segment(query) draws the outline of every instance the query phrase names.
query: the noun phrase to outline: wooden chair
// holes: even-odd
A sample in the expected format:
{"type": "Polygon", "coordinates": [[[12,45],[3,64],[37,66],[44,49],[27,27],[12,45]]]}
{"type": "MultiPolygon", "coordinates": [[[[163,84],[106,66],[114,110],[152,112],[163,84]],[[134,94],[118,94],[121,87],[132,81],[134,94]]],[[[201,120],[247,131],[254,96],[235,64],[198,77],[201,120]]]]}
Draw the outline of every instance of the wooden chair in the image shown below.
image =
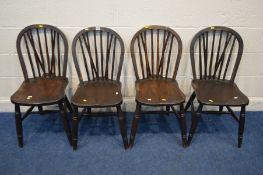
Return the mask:
{"type": "MultiPolygon", "coordinates": [[[[182,135],[183,147],[187,146],[186,124],[184,112],[184,108],[185,96],[179,88],[176,78],[182,52],[182,43],[180,37],[175,31],[168,27],[152,25],[153,26],[147,26],[138,31],[133,37],[131,43],[130,48],[136,79],[136,108],[135,115],[132,124],[130,139],[130,148],[134,145],[135,136],[137,131],[138,123],[140,119],[142,106],[162,106],[167,107],[165,113],[169,112],[170,107],[179,120],[182,135]],[[178,105],[180,109],[178,114],[173,106],[178,105]]],[[[150,112],[157,112],[155,111],[147,111],[150,112]]]]}
{"type": "Polygon", "coordinates": [[[15,114],[17,137],[19,146],[23,148],[23,133],[22,122],[32,111],[37,106],[41,115],[42,114],[48,111],[43,111],[43,106],[58,104],[64,128],[66,132],[69,141],[71,144],[71,134],[68,123],[66,113],[67,112],[66,108],[72,111],[70,104],[65,94],[65,90],[68,83],[68,80],[66,76],[68,53],[68,45],[66,37],[59,29],[53,26],[40,24],[38,25],[31,25],[25,28],[19,33],[16,44],[18,54],[24,77],[24,81],[17,91],[11,96],[11,102],[15,104],[15,114]],[[23,118],[20,111],[20,106],[27,106],[31,107],[25,112],[23,118]]]}
{"type": "Polygon", "coordinates": [[[239,123],[238,134],[238,147],[241,147],[245,121],[245,108],[249,101],[247,97],[242,93],[234,82],[243,51],[243,42],[241,37],[235,30],[225,27],[217,26],[215,27],[209,27],[202,30],[195,35],[191,43],[190,53],[193,75],[192,86],[194,90],[185,108],[186,111],[192,103],[192,123],[188,139],[188,144],[190,144],[198,122],[202,112],[209,112],[207,111],[202,111],[204,105],[213,106],[219,106],[219,111],[210,111],[210,113],[217,113],[215,114],[228,113],[239,123]],[[240,117],[238,118],[231,108],[231,106],[236,107],[241,107],[240,117]],[[199,104],[197,111],[194,111],[193,102],[196,97],[199,104]],[[223,112],[223,107],[225,106],[228,112],[223,112]]]}
{"type": "MultiPolygon", "coordinates": [[[[78,124],[82,116],[86,115],[91,116],[91,108],[116,107],[120,129],[125,150],[128,146],[128,141],[126,133],[125,119],[121,109],[122,99],[120,76],[122,68],[124,56],[124,46],[123,41],[119,35],[114,31],[108,28],[102,27],[91,27],[86,29],[81,30],[75,37],[72,44],[72,52],[76,69],[80,83],[71,101],[73,108],[72,126],[73,140],[73,150],[77,149],[78,133],[78,124]],[[78,107],[83,109],[79,116],[78,107]]],[[[92,112],[92,116],[101,115],[101,113],[96,113],[92,112]]]]}

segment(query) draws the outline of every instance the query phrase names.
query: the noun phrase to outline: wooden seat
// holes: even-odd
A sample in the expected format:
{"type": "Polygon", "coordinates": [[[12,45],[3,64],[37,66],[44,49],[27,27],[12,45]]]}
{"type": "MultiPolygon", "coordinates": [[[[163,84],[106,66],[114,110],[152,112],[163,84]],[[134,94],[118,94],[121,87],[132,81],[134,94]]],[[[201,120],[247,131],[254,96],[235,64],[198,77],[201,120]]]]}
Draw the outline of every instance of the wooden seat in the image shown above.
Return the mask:
{"type": "Polygon", "coordinates": [[[48,78],[50,79],[44,78],[40,78],[38,79],[29,79],[28,81],[24,81],[17,91],[11,96],[11,99],[12,103],[18,104],[29,105],[53,104],[59,101],[64,99],[65,95],[65,90],[68,83],[67,79],[55,78],[48,78]]]}
{"type": "MultiPolygon", "coordinates": [[[[116,107],[120,130],[124,147],[126,150],[128,147],[128,141],[126,131],[126,124],[124,115],[121,109],[122,99],[120,76],[122,68],[124,56],[124,45],[120,36],[114,31],[108,28],[102,27],[91,27],[82,30],[75,36],[72,45],[72,52],[75,66],[80,83],[76,91],[71,100],[74,113],[72,117],[73,149],[76,150],[78,141],[78,124],[81,118],[86,115],[93,116],[92,108],[116,107]],[[82,107],[82,111],[79,115],[78,109],[82,107]]],[[[100,116],[103,114],[100,111],[100,116]]]]}
{"type": "Polygon", "coordinates": [[[179,88],[176,79],[178,69],[180,62],[182,50],[182,43],[180,37],[175,31],[168,27],[152,25],[153,26],[146,26],[137,32],[133,37],[130,46],[132,60],[136,79],[136,106],[135,115],[132,124],[130,139],[130,148],[134,145],[135,138],[139,121],[140,120],[142,105],[166,107],[166,111],[160,111],[160,113],[167,113],[171,112],[168,110],[172,109],[172,112],[176,115],[179,120],[182,137],[183,146],[187,147],[186,125],[184,113],[184,106],[185,96],[179,88]],[[175,105],[179,106],[180,111],[178,113],[175,109],[175,105]]]}
{"type": "Polygon", "coordinates": [[[227,81],[213,80],[193,80],[192,82],[192,86],[200,103],[204,104],[205,105],[213,105],[218,106],[222,105],[233,106],[239,106],[246,105],[249,103],[249,99],[242,93],[234,82],[227,81]],[[214,93],[217,92],[219,93],[214,93]]]}
{"type": "Polygon", "coordinates": [[[120,82],[114,81],[89,81],[91,82],[86,82],[82,85],[81,86],[80,84],[71,100],[72,104],[77,106],[88,107],[103,107],[116,106],[121,104],[122,102],[121,86],[120,82]]]}
{"type": "Polygon", "coordinates": [[[71,145],[71,133],[67,117],[67,107],[72,113],[72,109],[67,97],[65,94],[65,90],[68,83],[66,75],[68,52],[68,44],[65,36],[62,31],[55,27],[50,25],[38,24],[32,25],[25,28],[18,34],[16,45],[19,59],[25,80],[16,92],[11,97],[11,102],[15,104],[15,113],[17,137],[19,146],[23,147],[23,132],[22,121],[32,112],[35,107],[38,107],[39,113],[43,115],[43,106],[55,104],[59,106],[59,110],[63,123],[64,128],[69,142],[71,145]],[[20,106],[31,106],[22,117],[20,106]]]}
{"type": "Polygon", "coordinates": [[[176,81],[172,79],[146,79],[142,80],[136,81],[136,101],[141,104],[154,106],[157,105],[157,106],[164,105],[164,106],[169,105],[174,105],[182,103],[184,103],[185,99],[185,96],[179,88],[178,85],[177,81],[176,81]]]}
{"type": "Polygon", "coordinates": [[[241,37],[235,30],[222,26],[212,26],[214,27],[209,27],[202,30],[197,33],[192,40],[190,49],[190,53],[193,76],[192,86],[194,90],[185,107],[185,112],[192,104],[192,122],[187,143],[190,144],[196,129],[198,121],[202,112],[216,113],[217,114],[228,113],[239,123],[238,134],[238,147],[241,147],[243,136],[245,120],[245,107],[249,104],[249,99],[242,93],[234,82],[238,68],[240,63],[243,50],[243,42],[241,37]],[[203,105],[215,106],[219,106],[219,111],[203,111],[203,105]],[[237,116],[230,106],[241,107],[240,117],[237,116]],[[193,102],[195,97],[199,103],[197,110],[194,110],[193,102]],[[228,112],[222,111],[225,106],[228,112]]]}

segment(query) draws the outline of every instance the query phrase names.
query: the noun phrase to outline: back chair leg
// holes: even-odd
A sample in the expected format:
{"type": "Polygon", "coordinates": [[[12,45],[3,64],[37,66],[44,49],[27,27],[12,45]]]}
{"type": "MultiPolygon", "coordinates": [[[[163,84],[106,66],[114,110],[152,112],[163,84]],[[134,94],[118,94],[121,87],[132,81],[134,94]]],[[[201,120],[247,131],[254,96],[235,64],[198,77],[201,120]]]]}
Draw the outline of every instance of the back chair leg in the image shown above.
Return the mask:
{"type": "Polygon", "coordinates": [[[136,109],[134,118],[133,118],[131,131],[130,140],[130,148],[131,148],[133,147],[136,134],[138,125],[140,118],[141,109],[141,105],[137,103],[136,105],[136,109]]]}
{"type": "Polygon", "coordinates": [[[128,141],[126,129],[126,122],[123,112],[121,108],[121,106],[117,106],[117,110],[119,125],[122,138],[125,150],[126,149],[128,148],[128,141]]]}
{"type": "Polygon", "coordinates": [[[187,147],[187,139],[186,124],[185,116],[184,105],[182,104],[180,104],[180,116],[177,117],[179,117],[179,121],[181,130],[182,138],[182,143],[183,147],[187,147]]]}
{"type": "Polygon", "coordinates": [[[245,106],[242,106],[241,109],[239,122],[238,133],[238,147],[241,148],[243,139],[243,135],[245,122],[245,106]]]}
{"type": "Polygon", "coordinates": [[[189,133],[188,141],[188,145],[192,144],[191,143],[191,141],[197,127],[198,122],[201,116],[201,114],[203,106],[202,104],[199,104],[198,108],[196,113],[195,113],[193,105],[193,101],[192,104],[192,122],[191,127],[189,133]]]}
{"type": "Polygon", "coordinates": [[[40,104],[38,107],[38,108],[40,115],[43,115],[43,108],[40,104]]]}
{"type": "Polygon", "coordinates": [[[72,138],[71,134],[70,127],[67,117],[67,112],[65,102],[63,105],[63,102],[60,102],[59,104],[59,108],[61,116],[61,118],[63,122],[63,126],[65,131],[67,135],[68,140],[71,146],[72,144],[72,138]]]}
{"type": "Polygon", "coordinates": [[[79,121],[78,116],[78,108],[77,106],[73,106],[73,110],[72,123],[72,142],[73,150],[76,150],[77,149],[78,137],[78,125],[79,121]]]}
{"type": "Polygon", "coordinates": [[[223,107],[225,106],[220,105],[219,108],[219,112],[223,112],[223,107]]]}
{"type": "Polygon", "coordinates": [[[166,106],[166,111],[167,111],[166,115],[169,115],[170,107],[171,106],[166,106]]]}
{"type": "Polygon", "coordinates": [[[87,107],[87,114],[91,115],[91,108],[89,107],[87,107]]]}
{"type": "Polygon", "coordinates": [[[195,92],[193,92],[190,97],[185,107],[185,113],[187,111],[191,104],[194,100],[196,96],[195,92]]]}
{"type": "Polygon", "coordinates": [[[72,114],[73,110],[72,111],[72,107],[66,95],[65,97],[65,102],[68,109],[71,114],[72,114]]]}
{"type": "Polygon", "coordinates": [[[20,106],[17,104],[15,104],[15,114],[16,128],[18,143],[19,147],[23,147],[23,134],[22,121],[20,109],[20,106]]]}

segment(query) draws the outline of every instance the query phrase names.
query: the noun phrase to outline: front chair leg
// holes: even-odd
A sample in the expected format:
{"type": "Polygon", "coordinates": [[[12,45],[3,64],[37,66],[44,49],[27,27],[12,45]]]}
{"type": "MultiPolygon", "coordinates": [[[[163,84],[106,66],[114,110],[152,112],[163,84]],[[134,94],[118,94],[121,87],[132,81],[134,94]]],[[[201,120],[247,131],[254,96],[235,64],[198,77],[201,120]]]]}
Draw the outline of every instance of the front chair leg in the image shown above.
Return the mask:
{"type": "Polygon", "coordinates": [[[20,106],[17,104],[15,104],[15,114],[16,128],[18,143],[19,147],[23,147],[23,134],[22,121],[20,109],[20,106]]]}
{"type": "Polygon", "coordinates": [[[72,142],[73,150],[76,150],[77,149],[78,137],[78,125],[79,121],[78,116],[78,107],[74,105],[73,104],[73,109],[72,124],[72,142]]]}
{"type": "Polygon", "coordinates": [[[180,104],[180,112],[179,121],[181,130],[182,138],[182,143],[183,147],[187,147],[187,141],[186,126],[185,113],[184,109],[184,105],[182,104],[180,104]]]}
{"type": "Polygon", "coordinates": [[[239,122],[238,133],[238,148],[241,148],[242,143],[243,139],[243,135],[245,122],[245,106],[242,106],[241,109],[239,122]]]}
{"type": "Polygon", "coordinates": [[[122,109],[121,111],[121,106],[117,106],[117,111],[119,124],[120,130],[121,133],[124,146],[125,149],[129,148],[128,147],[128,140],[126,130],[126,123],[124,115],[122,109]]]}
{"type": "Polygon", "coordinates": [[[136,106],[135,117],[133,118],[131,131],[130,140],[130,148],[131,148],[133,147],[136,134],[139,120],[140,120],[141,106],[141,105],[137,103],[136,106]]]}
{"type": "Polygon", "coordinates": [[[194,110],[193,101],[191,105],[192,107],[192,122],[191,127],[189,133],[188,141],[188,145],[190,145],[191,141],[197,127],[198,122],[201,115],[202,110],[203,106],[202,104],[199,104],[196,114],[194,110]]]}
{"type": "Polygon", "coordinates": [[[69,123],[67,117],[67,112],[65,104],[62,103],[64,102],[60,102],[59,104],[59,108],[61,116],[61,118],[63,122],[63,126],[65,131],[67,135],[68,140],[71,146],[72,144],[72,139],[69,123]]]}

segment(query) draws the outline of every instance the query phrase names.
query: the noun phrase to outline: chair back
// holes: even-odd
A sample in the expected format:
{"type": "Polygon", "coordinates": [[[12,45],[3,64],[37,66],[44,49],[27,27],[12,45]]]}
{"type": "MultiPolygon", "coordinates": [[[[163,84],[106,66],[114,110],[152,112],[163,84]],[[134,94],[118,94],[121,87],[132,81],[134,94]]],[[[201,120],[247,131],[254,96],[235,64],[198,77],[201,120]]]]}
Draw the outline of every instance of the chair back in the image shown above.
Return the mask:
{"type": "Polygon", "coordinates": [[[237,32],[232,29],[226,27],[220,26],[215,26],[213,27],[209,27],[202,30],[197,33],[192,40],[190,48],[190,53],[192,68],[193,75],[193,79],[210,79],[227,80],[234,81],[239,66],[243,51],[243,42],[241,36],[237,32]]]}
{"type": "Polygon", "coordinates": [[[123,63],[124,55],[124,46],[122,38],[113,30],[105,27],[91,27],[82,30],[75,36],[72,45],[72,51],[74,62],[79,79],[80,83],[83,83],[84,81],[97,80],[117,80],[119,81],[121,73],[123,63]]]}
{"type": "Polygon", "coordinates": [[[66,38],[62,31],[55,27],[50,25],[42,24],[35,24],[26,27],[20,32],[17,38],[16,45],[19,58],[23,73],[25,79],[31,78],[44,77],[48,78],[53,77],[61,77],[65,78],[66,76],[68,55],[68,43],[66,38]]]}
{"type": "Polygon", "coordinates": [[[181,40],[179,36],[175,31],[168,27],[162,26],[152,25],[150,26],[146,26],[137,32],[133,37],[130,45],[131,55],[133,63],[136,79],[159,78],[171,78],[176,79],[177,73],[179,66],[181,58],[182,50],[182,44],[181,40]]]}

